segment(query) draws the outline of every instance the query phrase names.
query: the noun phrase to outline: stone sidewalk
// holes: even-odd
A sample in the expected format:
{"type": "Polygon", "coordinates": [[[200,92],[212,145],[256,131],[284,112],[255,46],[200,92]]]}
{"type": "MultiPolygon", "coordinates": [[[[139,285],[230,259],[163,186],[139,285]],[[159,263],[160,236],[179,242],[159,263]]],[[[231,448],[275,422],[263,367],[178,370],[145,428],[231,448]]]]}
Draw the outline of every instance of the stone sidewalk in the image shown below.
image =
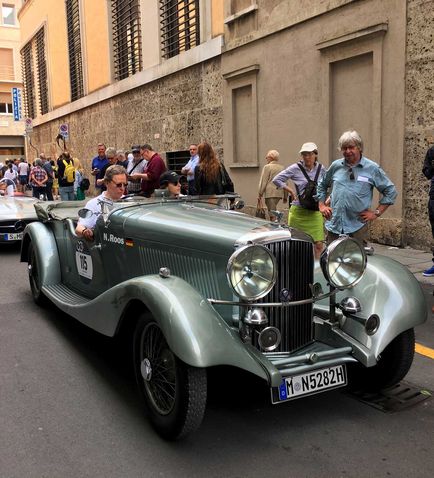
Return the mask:
{"type": "Polygon", "coordinates": [[[413,249],[409,247],[401,248],[390,246],[374,243],[369,244],[374,247],[375,253],[389,257],[405,265],[414,275],[417,280],[423,284],[434,285],[434,277],[424,277],[421,273],[432,265],[432,253],[413,249]]]}

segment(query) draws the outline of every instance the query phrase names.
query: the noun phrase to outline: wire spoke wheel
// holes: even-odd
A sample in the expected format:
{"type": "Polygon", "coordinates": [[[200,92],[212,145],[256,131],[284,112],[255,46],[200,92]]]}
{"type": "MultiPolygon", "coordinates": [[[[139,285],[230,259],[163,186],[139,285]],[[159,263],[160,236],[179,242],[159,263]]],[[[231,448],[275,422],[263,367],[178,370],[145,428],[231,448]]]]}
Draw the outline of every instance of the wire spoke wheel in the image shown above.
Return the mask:
{"type": "Polygon", "coordinates": [[[147,359],[151,366],[151,372],[149,378],[143,376],[145,389],[156,410],[161,414],[165,415],[171,412],[175,403],[176,391],[176,372],[175,357],[168,347],[163,335],[156,323],[151,323],[146,326],[142,336],[141,345],[142,354],[140,362],[147,359]]]}
{"type": "Polygon", "coordinates": [[[135,375],[138,386],[145,403],[150,421],[158,433],[163,437],[170,440],[178,439],[195,430],[199,427],[202,421],[206,405],[207,383],[205,369],[193,367],[181,361],[171,350],[159,325],[148,314],[144,314],[139,318],[134,334],[134,345],[133,350],[135,375]]]}

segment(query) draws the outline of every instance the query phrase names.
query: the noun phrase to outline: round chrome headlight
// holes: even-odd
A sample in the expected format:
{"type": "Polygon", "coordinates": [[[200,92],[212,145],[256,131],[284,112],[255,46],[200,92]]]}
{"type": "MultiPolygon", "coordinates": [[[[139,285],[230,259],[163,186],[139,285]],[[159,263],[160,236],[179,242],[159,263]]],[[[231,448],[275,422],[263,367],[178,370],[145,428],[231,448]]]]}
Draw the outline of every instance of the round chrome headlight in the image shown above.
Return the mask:
{"type": "Polygon", "coordinates": [[[236,295],[242,299],[250,301],[261,298],[269,292],[275,284],[277,271],[276,262],[274,257],[268,249],[260,245],[248,245],[240,248],[233,253],[228,262],[227,271],[228,282],[234,291],[236,295]]]}
{"type": "Polygon", "coordinates": [[[363,247],[356,239],[345,236],[334,241],[326,248],[321,257],[320,261],[322,270],[330,285],[338,289],[346,289],[355,286],[362,277],[366,267],[366,255],[363,247]]]}

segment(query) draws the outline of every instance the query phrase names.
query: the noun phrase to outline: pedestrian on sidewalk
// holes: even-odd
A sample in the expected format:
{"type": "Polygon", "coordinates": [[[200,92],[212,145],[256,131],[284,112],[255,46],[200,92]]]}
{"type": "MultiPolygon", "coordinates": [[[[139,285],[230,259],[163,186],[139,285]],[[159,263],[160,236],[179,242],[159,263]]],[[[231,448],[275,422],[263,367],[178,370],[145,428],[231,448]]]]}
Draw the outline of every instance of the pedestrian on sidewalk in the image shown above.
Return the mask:
{"type": "Polygon", "coordinates": [[[327,242],[329,243],[336,239],[342,234],[347,234],[367,246],[368,232],[368,224],[382,215],[395,201],[397,194],[395,186],[380,166],[373,161],[363,156],[363,140],[357,131],[351,130],[343,133],[339,140],[339,148],[342,153],[343,157],[334,161],[330,166],[318,185],[317,196],[319,203],[319,209],[326,220],[325,225],[327,232],[327,242]],[[381,196],[379,204],[375,210],[371,209],[374,187],[378,190],[381,196]],[[331,187],[330,208],[326,203],[326,198],[331,187]]]}
{"type": "Polygon", "coordinates": [[[32,186],[33,197],[38,199],[42,198],[46,199],[46,183],[48,179],[48,176],[46,172],[43,168],[41,159],[37,158],[34,163],[33,167],[30,174],[30,182],[32,186]]]}
{"type": "Polygon", "coordinates": [[[45,184],[46,187],[45,192],[47,200],[51,201],[55,200],[53,198],[52,187],[53,189],[54,172],[51,163],[46,157],[44,153],[40,153],[40,158],[42,162],[42,168],[44,169],[47,174],[47,181],[45,184]]]}
{"type": "Polygon", "coordinates": [[[258,188],[258,200],[260,200],[264,197],[266,206],[269,214],[270,221],[274,221],[276,218],[272,212],[273,211],[277,210],[277,206],[281,199],[283,199],[285,203],[287,194],[286,192],[286,188],[279,187],[273,183],[273,179],[285,169],[279,162],[279,152],[275,150],[269,150],[265,158],[266,163],[262,170],[258,188]]]}
{"type": "MultiPolygon", "coordinates": [[[[427,179],[431,181],[430,186],[429,192],[428,207],[428,215],[431,227],[433,242],[434,243],[434,145],[427,150],[424,162],[422,171],[424,175],[427,179]]],[[[432,248],[433,258],[432,257],[433,264],[430,268],[426,269],[423,273],[424,276],[429,277],[434,276],[434,244],[433,244],[432,248]]]]}
{"type": "Polygon", "coordinates": [[[296,163],[291,165],[274,177],[273,182],[276,186],[288,192],[292,198],[291,206],[289,210],[288,219],[288,225],[298,229],[310,235],[314,239],[315,257],[319,258],[323,249],[324,237],[324,220],[322,215],[318,208],[318,202],[315,198],[318,181],[321,180],[325,173],[325,168],[318,160],[318,148],[316,144],[312,142],[307,142],[302,145],[299,152],[300,156],[300,160],[296,163]],[[287,180],[292,180],[296,190],[294,191],[292,187],[287,185],[287,180]]]}

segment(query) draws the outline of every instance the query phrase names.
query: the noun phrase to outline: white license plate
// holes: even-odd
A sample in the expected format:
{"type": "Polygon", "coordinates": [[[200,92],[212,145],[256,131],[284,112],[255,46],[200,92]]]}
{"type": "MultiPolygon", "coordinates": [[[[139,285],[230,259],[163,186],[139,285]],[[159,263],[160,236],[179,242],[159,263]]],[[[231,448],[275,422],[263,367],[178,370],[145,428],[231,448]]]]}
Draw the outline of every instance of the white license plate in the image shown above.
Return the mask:
{"type": "Polygon", "coordinates": [[[7,241],[17,241],[22,239],[23,235],[23,233],[8,233],[4,234],[4,240],[7,241]]]}
{"type": "Polygon", "coordinates": [[[344,386],[347,384],[346,371],[345,365],[338,365],[335,366],[285,378],[278,390],[278,400],[274,400],[274,403],[293,399],[321,392],[327,390],[344,386]]]}

